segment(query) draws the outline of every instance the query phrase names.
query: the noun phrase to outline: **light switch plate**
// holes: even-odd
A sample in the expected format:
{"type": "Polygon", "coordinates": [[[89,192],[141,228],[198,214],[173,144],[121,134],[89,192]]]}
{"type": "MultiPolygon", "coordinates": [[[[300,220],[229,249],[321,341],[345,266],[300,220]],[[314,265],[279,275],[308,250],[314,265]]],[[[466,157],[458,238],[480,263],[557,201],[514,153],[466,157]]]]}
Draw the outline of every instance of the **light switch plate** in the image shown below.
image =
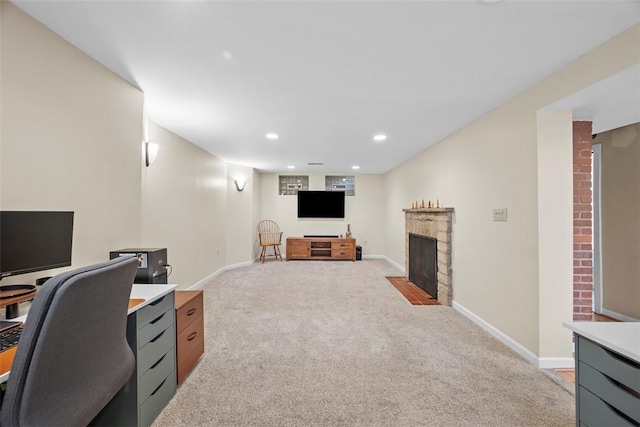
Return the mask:
{"type": "Polygon", "coordinates": [[[493,221],[503,222],[507,222],[507,208],[495,208],[493,211],[493,221]]]}

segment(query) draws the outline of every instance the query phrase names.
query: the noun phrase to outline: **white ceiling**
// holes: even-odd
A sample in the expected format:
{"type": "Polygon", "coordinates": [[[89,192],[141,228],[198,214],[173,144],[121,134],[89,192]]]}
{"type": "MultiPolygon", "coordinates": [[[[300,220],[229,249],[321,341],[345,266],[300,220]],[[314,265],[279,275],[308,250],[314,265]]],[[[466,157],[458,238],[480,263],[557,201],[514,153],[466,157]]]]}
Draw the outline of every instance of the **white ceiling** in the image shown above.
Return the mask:
{"type": "MultiPolygon", "coordinates": [[[[506,0],[492,4],[476,1],[184,1],[28,1],[13,3],[143,91],[151,119],[224,160],[275,173],[353,173],[351,166],[360,165],[359,173],[384,173],[444,138],[640,20],[639,0],[528,0],[506,0]],[[371,137],[378,132],[389,136],[385,142],[374,142],[371,137]],[[281,137],[276,141],[267,141],[265,134],[273,131],[281,137]],[[307,162],[322,162],[325,166],[308,166],[307,162]]],[[[603,99],[586,97],[565,100],[564,108],[578,107],[595,115],[603,99]]],[[[640,87],[635,79],[630,102],[638,104],[640,87]]]]}

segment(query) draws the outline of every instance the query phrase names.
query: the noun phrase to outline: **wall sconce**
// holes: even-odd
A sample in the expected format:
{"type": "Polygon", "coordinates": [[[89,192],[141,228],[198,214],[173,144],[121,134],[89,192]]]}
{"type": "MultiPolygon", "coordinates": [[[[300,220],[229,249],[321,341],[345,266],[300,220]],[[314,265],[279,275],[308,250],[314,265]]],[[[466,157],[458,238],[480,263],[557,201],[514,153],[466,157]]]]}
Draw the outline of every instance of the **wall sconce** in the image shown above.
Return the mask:
{"type": "Polygon", "coordinates": [[[148,168],[150,164],[154,162],[157,156],[159,148],[159,145],[154,143],[145,142],[145,163],[148,168]]]}
{"type": "Polygon", "coordinates": [[[238,180],[237,178],[234,182],[236,187],[239,192],[243,191],[246,184],[246,180],[242,179],[238,180]]]}

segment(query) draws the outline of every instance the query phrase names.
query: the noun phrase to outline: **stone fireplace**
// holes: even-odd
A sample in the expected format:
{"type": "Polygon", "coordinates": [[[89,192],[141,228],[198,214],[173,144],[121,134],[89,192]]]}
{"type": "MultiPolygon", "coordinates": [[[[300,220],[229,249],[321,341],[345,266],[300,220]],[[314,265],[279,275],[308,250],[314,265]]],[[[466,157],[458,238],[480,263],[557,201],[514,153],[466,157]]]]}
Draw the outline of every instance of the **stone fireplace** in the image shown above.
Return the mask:
{"type": "Polygon", "coordinates": [[[423,236],[437,240],[437,252],[436,256],[437,274],[437,299],[440,304],[450,306],[453,298],[452,285],[452,262],[451,255],[453,208],[420,208],[416,209],[404,209],[405,215],[405,271],[408,277],[410,269],[409,236],[411,234],[423,236]]]}

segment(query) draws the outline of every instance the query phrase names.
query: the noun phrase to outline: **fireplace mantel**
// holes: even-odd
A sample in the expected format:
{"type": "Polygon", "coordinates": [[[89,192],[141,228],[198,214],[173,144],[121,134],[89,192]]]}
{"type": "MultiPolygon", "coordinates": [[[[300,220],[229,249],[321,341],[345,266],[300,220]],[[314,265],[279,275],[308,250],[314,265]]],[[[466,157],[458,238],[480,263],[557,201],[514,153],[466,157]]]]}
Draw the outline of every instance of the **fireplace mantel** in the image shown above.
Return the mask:
{"type": "Polygon", "coordinates": [[[409,275],[409,234],[411,233],[437,239],[437,256],[438,302],[443,305],[451,305],[453,297],[452,274],[452,259],[451,255],[452,235],[452,228],[454,208],[443,207],[439,208],[421,208],[403,209],[405,216],[405,270],[409,275]]]}

